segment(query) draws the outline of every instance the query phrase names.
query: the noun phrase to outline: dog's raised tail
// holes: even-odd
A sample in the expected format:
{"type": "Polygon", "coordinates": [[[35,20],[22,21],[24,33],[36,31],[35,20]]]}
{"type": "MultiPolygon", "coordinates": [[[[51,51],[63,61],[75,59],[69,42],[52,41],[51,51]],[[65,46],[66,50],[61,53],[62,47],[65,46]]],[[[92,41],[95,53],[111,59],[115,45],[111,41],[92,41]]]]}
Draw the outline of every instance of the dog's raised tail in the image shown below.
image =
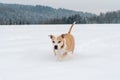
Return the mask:
{"type": "Polygon", "coordinates": [[[70,28],[68,32],[70,34],[73,27],[76,22],[73,22],[73,23],[70,28]]]}

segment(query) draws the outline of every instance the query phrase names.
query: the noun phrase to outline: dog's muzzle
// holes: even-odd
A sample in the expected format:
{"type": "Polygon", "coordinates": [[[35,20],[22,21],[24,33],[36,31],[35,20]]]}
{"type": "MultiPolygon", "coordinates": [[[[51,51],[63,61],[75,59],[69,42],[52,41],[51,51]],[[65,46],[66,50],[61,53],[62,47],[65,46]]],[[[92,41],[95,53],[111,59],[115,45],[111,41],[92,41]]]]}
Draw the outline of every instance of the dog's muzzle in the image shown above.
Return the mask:
{"type": "Polygon", "coordinates": [[[54,49],[58,49],[58,46],[56,45],[55,44],[54,49]]]}

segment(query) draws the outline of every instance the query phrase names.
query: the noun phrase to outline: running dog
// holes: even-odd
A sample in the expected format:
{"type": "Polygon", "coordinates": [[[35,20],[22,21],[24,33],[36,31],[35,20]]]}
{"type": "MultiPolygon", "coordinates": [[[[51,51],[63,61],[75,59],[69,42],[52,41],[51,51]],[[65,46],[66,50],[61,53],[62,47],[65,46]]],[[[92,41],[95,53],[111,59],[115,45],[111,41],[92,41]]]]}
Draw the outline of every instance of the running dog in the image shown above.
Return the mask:
{"type": "Polygon", "coordinates": [[[63,60],[68,54],[70,51],[73,55],[75,44],[75,43],[73,35],[72,36],[71,31],[75,23],[75,21],[71,26],[68,32],[69,33],[61,34],[60,36],[56,37],[53,35],[49,35],[50,39],[51,38],[53,46],[54,46],[54,49],[53,50],[55,55],[58,55],[58,57],[61,61],[61,58],[63,60]]]}

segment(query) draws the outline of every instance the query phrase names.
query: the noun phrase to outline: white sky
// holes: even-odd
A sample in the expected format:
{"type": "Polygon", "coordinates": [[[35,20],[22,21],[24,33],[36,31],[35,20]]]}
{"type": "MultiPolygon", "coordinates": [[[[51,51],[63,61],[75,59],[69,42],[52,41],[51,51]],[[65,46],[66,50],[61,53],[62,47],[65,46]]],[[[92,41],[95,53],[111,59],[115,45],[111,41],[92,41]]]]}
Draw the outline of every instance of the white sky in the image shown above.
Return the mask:
{"type": "Polygon", "coordinates": [[[80,11],[89,12],[99,14],[99,12],[103,12],[116,10],[120,10],[120,0],[0,0],[1,3],[15,3],[20,4],[35,5],[41,5],[50,6],[54,8],[64,8],[73,10],[80,11]]]}

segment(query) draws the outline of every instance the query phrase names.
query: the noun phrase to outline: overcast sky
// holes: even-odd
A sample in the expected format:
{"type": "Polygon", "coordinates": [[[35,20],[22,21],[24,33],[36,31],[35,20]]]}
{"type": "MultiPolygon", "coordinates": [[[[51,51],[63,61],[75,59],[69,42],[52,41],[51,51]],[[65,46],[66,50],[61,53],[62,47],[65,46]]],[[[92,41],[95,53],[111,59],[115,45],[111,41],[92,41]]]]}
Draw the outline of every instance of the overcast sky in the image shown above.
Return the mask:
{"type": "Polygon", "coordinates": [[[15,3],[20,4],[35,5],[41,5],[50,6],[54,8],[64,8],[73,10],[80,11],[95,13],[99,14],[99,12],[103,12],[116,10],[120,10],[120,0],[0,0],[1,3],[15,3]]]}

